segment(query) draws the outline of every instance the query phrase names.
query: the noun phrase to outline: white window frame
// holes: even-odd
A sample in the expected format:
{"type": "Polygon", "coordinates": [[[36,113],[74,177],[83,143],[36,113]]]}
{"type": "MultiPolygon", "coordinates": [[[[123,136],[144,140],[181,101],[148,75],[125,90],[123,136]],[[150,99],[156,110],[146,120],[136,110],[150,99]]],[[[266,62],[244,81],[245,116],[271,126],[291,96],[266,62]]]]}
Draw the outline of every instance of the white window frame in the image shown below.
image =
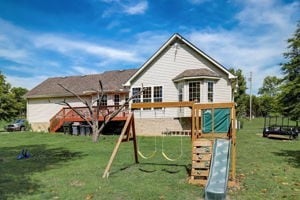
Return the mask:
{"type": "Polygon", "coordinates": [[[207,101],[210,102],[214,102],[214,85],[215,85],[214,81],[207,81],[207,101]],[[210,91],[210,84],[213,84],[211,85],[212,87],[212,91],[210,91]],[[209,96],[212,95],[211,97],[209,96]]]}
{"type": "MultiPolygon", "coordinates": [[[[145,102],[145,97],[144,99],[145,94],[143,93],[137,97],[132,100],[132,103],[149,102],[149,103],[152,102],[163,102],[163,86],[161,85],[153,85],[149,86],[142,87],[144,88],[150,88],[151,92],[150,95],[152,96],[149,98],[147,97],[145,102]],[[161,97],[154,97],[154,88],[158,88],[156,87],[161,87],[161,97]],[[157,101],[157,99],[161,99],[161,101],[157,101]]],[[[132,87],[131,90],[133,96],[134,94],[133,90],[135,89],[139,89],[138,91],[140,92],[142,88],[140,87],[132,87]]],[[[151,110],[147,108],[145,109],[143,110],[151,110]]],[[[158,108],[156,109],[160,109],[162,108],[158,108]]]]}
{"type": "Polygon", "coordinates": [[[114,104],[115,106],[119,106],[120,104],[120,94],[114,94],[114,104]]]}
{"type": "Polygon", "coordinates": [[[163,102],[163,86],[154,86],[152,87],[153,89],[153,102],[163,102]],[[161,91],[160,89],[159,94],[162,94],[156,97],[155,96],[155,88],[161,88],[161,91]]]}
{"type": "Polygon", "coordinates": [[[107,94],[104,94],[102,100],[100,101],[100,105],[103,106],[107,106],[108,101],[108,97],[107,94]]]}
{"type": "Polygon", "coordinates": [[[197,100],[197,102],[200,102],[201,100],[201,82],[200,80],[198,81],[189,81],[188,84],[188,97],[189,101],[193,101],[197,100]],[[199,93],[199,97],[194,97],[194,95],[191,99],[190,83],[191,84],[193,83],[198,83],[199,85],[198,91],[197,89],[196,92],[199,93]]]}
{"type": "MultiPolygon", "coordinates": [[[[134,103],[140,103],[142,98],[141,94],[139,94],[139,95],[133,98],[132,101],[134,103]]],[[[141,91],[141,87],[133,87],[132,90],[132,95],[136,95],[135,94],[140,92],[141,91]],[[134,92],[134,89],[137,89],[137,92],[134,92]]]]}

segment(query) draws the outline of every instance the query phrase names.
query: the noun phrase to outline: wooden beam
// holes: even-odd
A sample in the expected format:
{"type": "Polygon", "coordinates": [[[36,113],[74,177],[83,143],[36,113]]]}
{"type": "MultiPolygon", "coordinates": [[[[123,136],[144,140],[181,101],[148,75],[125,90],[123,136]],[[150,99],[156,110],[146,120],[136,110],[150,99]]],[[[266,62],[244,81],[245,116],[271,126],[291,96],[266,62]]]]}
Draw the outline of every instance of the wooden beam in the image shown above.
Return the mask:
{"type": "Polygon", "coordinates": [[[220,108],[231,108],[235,106],[234,102],[230,102],[228,103],[195,103],[194,106],[195,109],[205,109],[220,108]]]}
{"type": "Polygon", "coordinates": [[[138,103],[132,103],[131,105],[131,109],[146,108],[159,108],[176,107],[192,107],[194,103],[195,102],[187,101],[183,101],[181,102],[154,102],[138,103]]]}
{"type": "MultiPolygon", "coordinates": [[[[104,178],[108,178],[109,174],[109,171],[113,162],[114,159],[119,149],[120,145],[121,144],[123,139],[125,135],[125,134],[129,134],[128,132],[128,128],[131,124],[132,122],[133,114],[131,114],[133,113],[129,114],[128,118],[124,126],[117,142],[111,156],[109,161],[104,172],[102,177],[104,178]]],[[[137,157],[135,154],[135,158],[137,157]]],[[[137,159],[136,162],[138,162],[137,159]]]]}

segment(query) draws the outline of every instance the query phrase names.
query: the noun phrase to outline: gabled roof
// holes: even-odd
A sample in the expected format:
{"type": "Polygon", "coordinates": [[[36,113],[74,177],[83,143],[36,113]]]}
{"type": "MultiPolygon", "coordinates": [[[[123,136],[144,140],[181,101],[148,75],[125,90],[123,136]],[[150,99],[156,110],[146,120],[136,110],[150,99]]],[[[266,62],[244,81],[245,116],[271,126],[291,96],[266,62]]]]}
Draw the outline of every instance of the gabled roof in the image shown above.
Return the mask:
{"type": "Polygon", "coordinates": [[[227,74],[229,79],[233,79],[237,77],[233,75],[233,74],[229,72],[229,70],[212,58],[205,53],[183,37],[180,34],[176,33],[168,39],[159,49],[159,50],[154,53],[138,70],[125,84],[126,86],[130,86],[132,81],[148,67],[150,63],[158,57],[161,53],[162,52],[167,49],[169,45],[170,45],[177,40],[179,40],[195,51],[206,59],[222,71],[226,74],[227,74]]]}
{"type": "Polygon", "coordinates": [[[184,71],[178,75],[172,80],[175,81],[179,81],[187,79],[200,78],[207,78],[216,79],[220,77],[218,74],[210,70],[205,68],[200,68],[202,69],[189,69],[184,71]]]}
{"type": "Polygon", "coordinates": [[[66,91],[57,84],[59,83],[79,95],[84,95],[84,92],[91,91],[91,89],[99,89],[99,80],[101,80],[103,87],[104,92],[121,92],[125,90],[123,84],[138,70],[134,69],[129,70],[122,70],[108,71],[101,74],[97,74],[80,76],[58,77],[53,78],[49,78],[31,90],[26,94],[25,93],[25,98],[38,98],[53,97],[57,97],[74,96],[66,91]]]}

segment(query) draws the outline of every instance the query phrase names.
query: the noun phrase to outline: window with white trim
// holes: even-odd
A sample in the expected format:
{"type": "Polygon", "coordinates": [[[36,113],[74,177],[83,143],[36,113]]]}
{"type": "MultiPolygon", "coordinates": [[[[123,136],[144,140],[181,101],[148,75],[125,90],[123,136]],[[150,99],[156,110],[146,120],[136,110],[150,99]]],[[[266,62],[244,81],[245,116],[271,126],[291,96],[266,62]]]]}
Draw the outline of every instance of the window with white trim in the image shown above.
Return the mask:
{"type": "Polygon", "coordinates": [[[143,102],[151,102],[152,97],[151,92],[151,87],[145,87],[143,88],[144,90],[142,94],[143,98],[143,100],[142,98],[143,102]]]}
{"type": "Polygon", "coordinates": [[[132,88],[132,95],[136,97],[133,98],[133,103],[140,103],[141,101],[141,95],[140,94],[136,96],[135,95],[139,93],[140,93],[141,89],[142,88],[132,88]]]}
{"type": "Polygon", "coordinates": [[[129,105],[128,98],[129,100],[129,95],[126,95],[125,100],[125,106],[128,107],[129,105]]]}
{"type": "Polygon", "coordinates": [[[196,81],[198,82],[189,82],[189,101],[195,101],[200,102],[200,81],[196,81]]]}
{"type": "Polygon", "coordinates": [[[183,84],[179,84],[178,87],[178,101],[181,102],[183,101],[183,84]]]}
{"type": "MultiPolygon", "coordinates": [[[[147,102],[151,102],[152,98],[151,87],[145,87],[143,88],[144,90],[142,94],[142,101],[146,103],[147,102]]],[[[143,110],[151,110],[151,108],[143,108],[143,110]]]]}
{"type": "MultiPolygon", "coordinates": [[[[156,102],[161,102],[163,101],[162,86],[154,86],[153,89],[153,101],[156,102]]],[[[158,107],[153,109],[157,110],[161,110],[162,108],[160,107],[158,107]]]]}
{"type": "Polygon", "coordinates": [[[115,96],[114,94],[114,105],[117,106],[120,104],[120,95],[116,94],[115,96]]]}
{"type": "Polygon", "coordinates": [[[163,98],[162,93],[162,86],[154,86],[153,91],[154,95],[153,93],[153,98],[154,102],[162,102],[163,98]]]}
{"type": "Polygon", "coordinates": [[[208,93],[207,94],[208,98],[208,102],[213,102],[214,90],[214,82],[212,81],[208,81],[207,83],[208,93]]]}
{"type": "Polygon", "coordinates": [[[103,95],[102,99],[100,103],[101,106],[107,106],[107,95],[103,95]]]}

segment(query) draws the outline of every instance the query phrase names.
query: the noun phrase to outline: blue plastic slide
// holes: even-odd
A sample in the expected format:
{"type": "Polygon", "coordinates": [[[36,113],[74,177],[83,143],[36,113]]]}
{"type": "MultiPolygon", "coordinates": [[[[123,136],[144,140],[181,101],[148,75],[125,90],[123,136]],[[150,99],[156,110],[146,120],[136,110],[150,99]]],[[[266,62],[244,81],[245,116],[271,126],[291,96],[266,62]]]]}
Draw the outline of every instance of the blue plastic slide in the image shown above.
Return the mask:
{"type": "Polygon", "coordinates": [[[223,139],[216,139],[214,145],[213,155],[212,157],[210,171],[209,176],[206,187],[205,188],[205,200],[221,200],[226,199],[226,195],[228,178],[229,173],[230,155],[231,140],[223,139]]]}

